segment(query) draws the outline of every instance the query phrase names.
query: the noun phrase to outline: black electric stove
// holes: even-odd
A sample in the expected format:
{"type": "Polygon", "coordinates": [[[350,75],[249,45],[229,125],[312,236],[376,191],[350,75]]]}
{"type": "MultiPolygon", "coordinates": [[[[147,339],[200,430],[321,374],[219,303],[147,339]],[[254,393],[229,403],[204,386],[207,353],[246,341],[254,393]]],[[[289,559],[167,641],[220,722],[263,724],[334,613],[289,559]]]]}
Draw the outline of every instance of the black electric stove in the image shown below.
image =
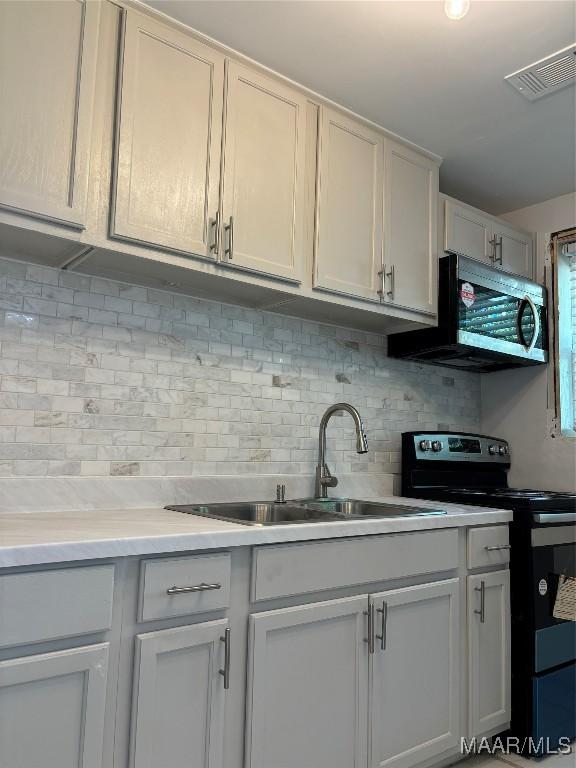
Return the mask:
{"type": "Polygon", "coordinates": [[[556,618],[553,614],[560,576],[576,576],[576,494],[508,487],[507,477],[511,464],[510,447],[505,440],[478,434],[434,432],[410,432],[402,434],[402,495],[412,497],[512,510],[513,518],[510,527],[510,563],[512,650],[512,710],[511,735],[518,736],[531,754],[541,755],[557,746],[562,738],[576,739],[576,622],[556,618]]]}

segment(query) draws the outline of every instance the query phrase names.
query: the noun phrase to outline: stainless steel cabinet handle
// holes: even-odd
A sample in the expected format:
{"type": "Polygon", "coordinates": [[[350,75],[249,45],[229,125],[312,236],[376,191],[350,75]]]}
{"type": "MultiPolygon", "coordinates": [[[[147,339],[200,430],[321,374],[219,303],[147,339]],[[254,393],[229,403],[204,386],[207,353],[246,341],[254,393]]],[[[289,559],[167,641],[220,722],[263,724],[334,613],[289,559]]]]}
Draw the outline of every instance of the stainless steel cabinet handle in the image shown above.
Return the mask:
{"type": "Polygon", "coordinates": [[[364,638],[364,642],[368,643],[368,650],[370,654],[373,654],[375,650],[374,629],[374,623],[375,619],[374,610],[374,603],[369,598],[368,606],[368,610],[363,612],[367,617],[367,638],[364,638]]]}
{"type": "Polygon", "coordinates": [[[174,595],[216,590],[221,589],[222,584],[218,583],[211,584],[207,583],[199,583],[201,584],[190,586],[173,586],[167,589],[166,591],[168,595],[174,595]]]}
{"type": "Polygon", "coordinates": [[[382,302],[384,298],[384,291],[385,269],[385,265],[383,269],[378,271],[378,275],[380,282],[380,286],[377,291],[380,301],[382,302]]]}
{"type": "Polygon", "coordinates": [[[492,251],[489,257],[492,264],[494,264],[496,260],[496,237],[494,236],[493,238],[488,241],[491,247],[492,247],[492,251]]]}
{"type": "Polygon", "coordinates": [[[219,674],[223,676],[224,680],[224,689],[227,690],[230,688],[230,677],[231,655],[231,643],[230,645],[231,632],[230,628],[225,628],[224,635],[219,638],[224,644],[224,669],[219,670],[219,674]]]}
{"type": "Polygon", "coordinates": [[[486,546],[485,549],[487,551],[491,551],[510,550],[512,545],[508,544],[501,544],[503,545],[498,545],[486,546]]]}
{"type": "Polygon", "coordinates": [[[220,212],[219,209],[216,213],[215,218],[212,220],[211,225],[213,232],[213,241],[210,245],[210,250],[215,256],[219,256],[220,246],[220,212]]]}
{"type": "Polygon", "coordinates": [[[494,244],[494,263],[498,263],[499,265],[503,265],[503,238],[501,235],[499,239],[495,235],[494,239],[495,243],[494,244]],[[497,248],[500,248],[500,253],[499,258],[497,255],[497,248]]]}
{"type": "Polygon", "coordinates": [[[485,623],[485,582],[481,580],[480,587],[475,587],[475,591],[480,592],[480,610],[474,610],[474,613],[480,615],[480,623],[485,623]]]}
{"type": "Polygon", "coordinates": [[[229,260],[233,259],[234,246],[233,242],[234,228],[234,223],[233,216],[229,216],[229,223],[223,227],[228,235],[227,241],[227,245],[224,250],[224,254],[229,260]]]}
{"type": "Polygon", "coordinates": [[[391,267],[389,271],[385,273],[385,276],[390,279],[390,287],[387,294],[390,299],[394,299],[395,287],[395,266],[391,264],[391,267]]]}
{"type": "Polygon", "coordinates": [[[387,619],[388,607],[386,601],[382,601],[382,607],[376,610],[381,614],[381,634],[376,634],[376,639],[380,640],[380,648],[383,652],[386,648],[387,619]]]}

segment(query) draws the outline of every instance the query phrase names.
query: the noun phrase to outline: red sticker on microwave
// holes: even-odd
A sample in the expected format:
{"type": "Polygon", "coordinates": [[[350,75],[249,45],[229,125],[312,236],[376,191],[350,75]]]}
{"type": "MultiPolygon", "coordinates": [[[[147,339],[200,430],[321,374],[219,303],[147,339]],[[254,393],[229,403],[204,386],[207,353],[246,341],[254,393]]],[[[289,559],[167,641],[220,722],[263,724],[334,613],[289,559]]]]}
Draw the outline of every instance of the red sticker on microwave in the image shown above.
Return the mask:
{"type": "Polygon", "coordinates": [[[466,282],[461,285],[460,296],[462,301],[467,308],[471,307],[474,303],[476,299],[474,286],[467,282],[466,282]]]}

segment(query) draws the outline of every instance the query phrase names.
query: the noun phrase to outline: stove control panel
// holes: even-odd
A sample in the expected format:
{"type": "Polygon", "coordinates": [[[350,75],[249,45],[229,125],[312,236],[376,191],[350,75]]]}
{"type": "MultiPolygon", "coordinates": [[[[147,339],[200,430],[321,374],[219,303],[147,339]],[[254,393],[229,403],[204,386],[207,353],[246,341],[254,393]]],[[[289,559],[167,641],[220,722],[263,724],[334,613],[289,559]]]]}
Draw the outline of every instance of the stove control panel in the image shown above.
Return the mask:
{"type": "Polygon", "coordinates": [[[501,464],[510,464],[510,450],[507,442],[497,438],[472,434],[456,433],[411,433],[410,437],[416,459],[449,461],[490,462],[501,464]]]}

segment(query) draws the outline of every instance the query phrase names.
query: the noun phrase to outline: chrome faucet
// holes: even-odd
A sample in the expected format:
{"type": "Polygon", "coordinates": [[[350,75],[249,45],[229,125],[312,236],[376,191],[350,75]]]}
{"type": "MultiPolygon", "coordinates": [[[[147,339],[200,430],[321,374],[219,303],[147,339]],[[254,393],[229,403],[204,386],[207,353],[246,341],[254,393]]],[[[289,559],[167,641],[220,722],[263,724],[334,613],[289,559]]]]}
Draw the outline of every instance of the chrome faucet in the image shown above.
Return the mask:
{"type": "Polygon", "coordinates": [[[315,494],[316,498],[327,498],[327,488],[336,486],[338,482],[337,478],[331,474],[325,462],[326,444],[326,431],[328,423],[333,414],[340,411],[347,412],[351,415],[354,421],[356,429],[356,449],[358,454],[368,453],[368,446],[367,439],[361,417],[356,408],[349,404],[345,403],[338,403],[329,407],[321,418],[319,432],[319,455],[316,471],[315,494]]]}

